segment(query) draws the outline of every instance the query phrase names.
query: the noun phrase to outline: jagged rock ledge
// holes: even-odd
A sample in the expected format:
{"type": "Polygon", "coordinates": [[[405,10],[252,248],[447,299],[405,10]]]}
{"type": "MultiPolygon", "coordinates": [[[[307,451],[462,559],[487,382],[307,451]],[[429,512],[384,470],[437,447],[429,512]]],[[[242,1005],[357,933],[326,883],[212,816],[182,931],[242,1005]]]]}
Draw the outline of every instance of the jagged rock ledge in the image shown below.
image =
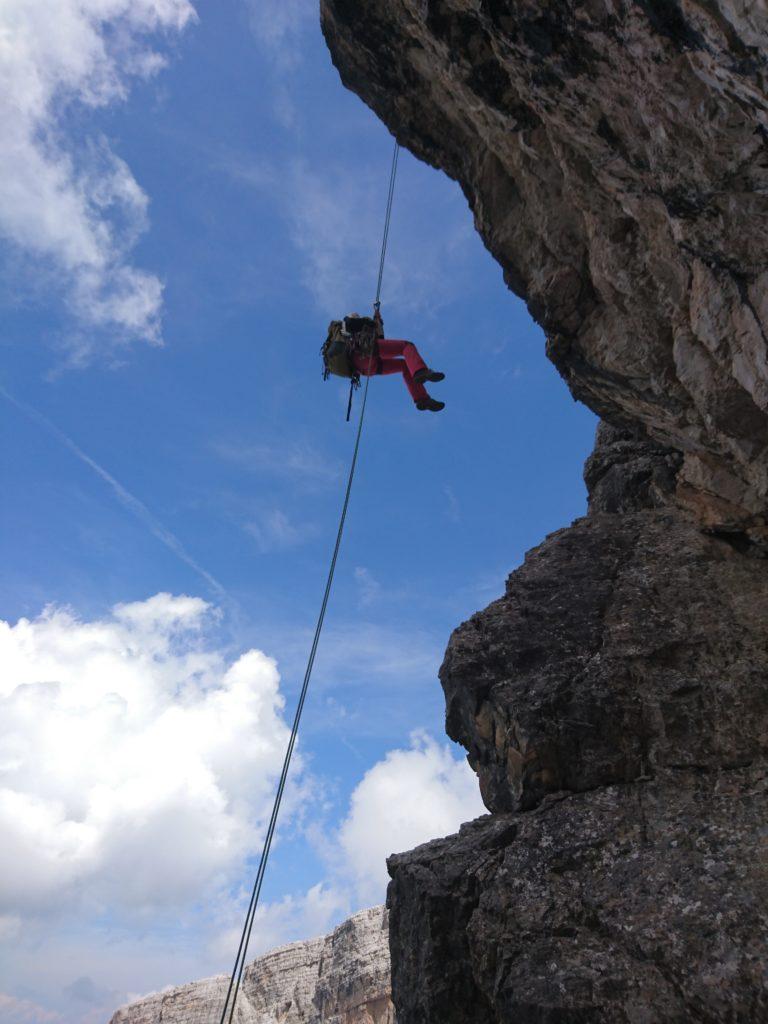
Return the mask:
{"type": "Polygon", "coordinates": [[[650,782],[604,788],[595,793],[550,795],[533,813],[489,816],[463,827],[459,835],[431,843],[389,860],[393,980],[399,1024],[511,1024],[680,1024],[684,1022],[750,1024],[768,1019],[768,982],[765,955],[768,926],[766,827],[755,829],[768,812],[768,773],[762,768],[718,772],[708,778],[690,770],[667,774],[650,782]]]}
{"type": "Polygon", "coordinates": [[[506,594],[453,632],[441,671],[449,736],[466,747],[472,767],[478,772],[485,804],[492,812],[532,808],[550,791],[578,791],[650,777],[666,767],[710,772],[751,764],[768,756],[768,566],[763,559],[746,557],[728,538],[708,535],[673,508],[616,515],[597,512],[548,537],[508,579],[506,594]]]}
{"type": "MultiPolygon", "coordinates": [[[[325,937],[290,944],[261,956],[246,967],[235,1015],[235,1024],[394,1024],[391,992],[387,913],[382,906],[357,913],[325,937]]],[[[147,997],[118,1010],[109,1024],[192,1024],[197,1021],[212,1024],[219,1019],[229,979],[219,975],[147,997]]]]}
{"type": "Polygon", "coordinates": [[[585,475],[592,488],[589,515],[546,539],[509,578],[504,596],[454,631],[441,671],[449,734],[466,747],[491,816],[464,827],[459,835],[389,859],[393,994],[400,1024],[571,1024],[671,1024],[691,1020],[713,1024],[768,1019],[768,974],[761,951],[768,946],[768,588],[760,549],[708,533],[673,505],[675,455],[625,431],[601,429],[585,475]]]}

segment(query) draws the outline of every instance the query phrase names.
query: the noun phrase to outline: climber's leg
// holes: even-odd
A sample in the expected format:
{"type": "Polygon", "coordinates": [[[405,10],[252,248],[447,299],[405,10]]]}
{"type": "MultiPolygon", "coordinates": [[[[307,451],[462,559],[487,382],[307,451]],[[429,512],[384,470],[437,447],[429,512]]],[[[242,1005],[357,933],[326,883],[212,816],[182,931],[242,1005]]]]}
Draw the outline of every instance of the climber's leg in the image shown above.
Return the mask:
{"type": "Polygon", "coordinates": [[[380,358],[380,372],[383,376],[397,373],[401,373],[411,396],[415,402],[428,398],[427,392],[423,385],[416,383],[405,359],[395,358],[380,358]]]}
{"type": "Polygon", "coordinates": [[[381,358],[403,357],[407,364],[408,369],[411,375],[415,375],[418,371],[427,369],[426,365],[414,344],[406,340],[380,339],[378,343],[381,358]]]}

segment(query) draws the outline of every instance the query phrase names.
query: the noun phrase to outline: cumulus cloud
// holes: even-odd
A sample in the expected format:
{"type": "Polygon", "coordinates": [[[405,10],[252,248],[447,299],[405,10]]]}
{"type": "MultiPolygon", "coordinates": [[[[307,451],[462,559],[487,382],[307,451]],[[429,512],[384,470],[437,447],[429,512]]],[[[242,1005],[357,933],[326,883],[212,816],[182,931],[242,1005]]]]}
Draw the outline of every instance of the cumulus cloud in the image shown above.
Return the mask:
{"type": "Polygon", "coordinates": [[[486,813],[479,794],[477,779],[464,758],[457,759],[447,744],[441,745],[424,732],[414,732],[409,749],[393,750],[367,772],[352,794],[349,811],[338,832],[338,847],[346,876],[359,904],[372,904],[382,900],[387,882],[386,857],[392,853],[407,850],[432,839],[454,833],[462,823],[486,813]]]}
{"type": "MultiPolygon", "coordinates": [[[[386,858],[392,853],[411,849],[422,843],[456,832],[460,825],[485,813],[476,777],[463,756],[457,757],[448,744],[441,744],[423,730],[412,733],[409,748],[391,750],[365,774],[351,795],[347,813],[339,826],[329,832],[319,820],[311,823],[308,830],[314,844],[328,864],[328,877],[305,892],[293,893],[258,909],[251,956],[282,943],[323,934],[343,918],[363,907],[383,902],[388,881],[386,858]]],[[[240,921],[221,931],[216,947],[223,953],[237,943],[240,921]]]]}
{"type": "Polygon", "coordinates": [[[199,598],[159,594],[145,601],[119,605],[106,618],[83,622],[67,609],[49,608],[37,619],[0,624],[0,871],[0,914],[28,917],[82,902],[136,910],[188,903],[223,880],[253,845],[267,809],[287,738],[276,663],[255,649],[232,661],[206,638],[214,623],[212,609],[199,598]]]}
{"type": "MultiPolygon", "coordinates": [[[[0,623],[0,936],[8,942],[8,994],[0,997],[0,1018],[18,1024],[99,1024],[127,995],[204,976],[229,965],[238,941],[252,867],[246,861],[257,850],[288,737],[276,663],[256,649],[234,658],[217,638],[218,613],[200,597],[160,594],[142,601],[117,605],[105,616],[85,620],[66,608],[50,607],[36,618],[0,623]],[[50,965],[43,984],[37,976],[40,956],[50,965]],[[32,991],[41,1005],[23,1001],[32,991]]],[[[453,831],[483,811],[473,774],[448,746],[416,732],[407,748],[391,751],[361,777],[340,822],[334,816],[333,783],[312,778],[297,756],[282,820],[282,842],[308,844],[327,859],[327,871],[259,908],[250,955],[292,940],[323,933],[353,911],[384,898],[387,854],[453,831]]]]}
{"type": "MultiPolygon", "coordinates": [[[[195,16],[190,0],[6,0],[0,6],[0,236],[62,276],[71,310],[87,328],[108,328],[123,341],[139,339],[159,343],[162,287],[157,277],[130,264],[130,249],[146,226],[148,199],[127,166],[99,133],[77,140],[67,134],[68,118],[74,108],[98,108],[125,99],[131,78],[147,78],[163,67],[163,58],[146,44],[148,34],[181,31],[195,16]]],[[[85,358],[89,344],[81,342],[76,357],[85,358]]]]}

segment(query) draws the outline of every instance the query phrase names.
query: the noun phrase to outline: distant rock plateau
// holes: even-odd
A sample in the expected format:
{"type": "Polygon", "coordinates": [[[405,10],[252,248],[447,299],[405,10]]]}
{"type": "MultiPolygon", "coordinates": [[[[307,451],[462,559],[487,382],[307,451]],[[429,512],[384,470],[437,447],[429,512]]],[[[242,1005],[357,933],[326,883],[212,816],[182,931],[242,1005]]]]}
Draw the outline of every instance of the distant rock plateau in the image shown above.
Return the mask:
{"type": "MultiPolygon", "coordinates": [[[[357,913],[327,936],[288,945],[257,958],[245,970],[234,1018],[235,1024],[395,1024],[390,994],[390,962],[387,935],[387,914],[382,906],[357,913]]],[[[119,1009],[111,1019],[111,1024],[218,1024],[230,979],[218,976],[152,995],[119,1009]]]]}

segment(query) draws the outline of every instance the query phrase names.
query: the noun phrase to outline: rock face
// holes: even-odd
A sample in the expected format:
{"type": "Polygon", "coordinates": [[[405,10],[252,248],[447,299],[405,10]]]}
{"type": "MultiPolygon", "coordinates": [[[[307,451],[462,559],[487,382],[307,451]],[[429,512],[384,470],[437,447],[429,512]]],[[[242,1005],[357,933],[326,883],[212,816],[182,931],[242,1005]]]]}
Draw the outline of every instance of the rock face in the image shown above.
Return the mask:
{"type": "MultiPolygon", "coordinates": [[[[235,1024],[395,1024],[390,992],[390,967],[386,911],[379,907],[355,914],[328,936],[282,947],[259,958],[246,968],[235,1014],[235,1024]]],[[[121,1009],[113,1016],[111,1024],[213,1024],[219,1019],[230,979],[220,976],[187,985],[148,997],[121,1009]]]]}
{"type": "Polygon", "coordinates": [[[406,147],[460,181],[474,212],[478,229],[510,283],[548,334],[548,353],[576,396],[612,423],[643,427],[651,438],[683,454],[678,497],[709,522],[764,527],[768,486],[768,108],[766,92],[768,28],[765,0],[321,0],[323,28],[340,75],[382,118],[406,147]]]}
{"type": "Polygon", "coordinates": [[[711,772],[751,763],[768,755],[768,565],[762,559],[745,557],[725,540],[706,535],[671,509],[622,515],[597,513],[555,534],[528,555],[523,566],[509,577],[506,595],[458,629],[452,637],[440,675],[446,697],[448,734],[467,748],[471,765],[479,773],[484,801],[492,812],[532,808],[549,792],[590,790],[604,784],[627,783],[667,768],[711,772]]]}
{"type": "Polygon", "coordinates": [[[441,672],[449,734],[465,746],[491,814],[450,837],[389,860],[393,994],[399,1024],[738,1024],[768,1020],[768,309],[768,6],[756,0],[320,0],[324,31],[342,79],[380,115],[404,145],[461,182],[483,239],[548,336],[547,350],[572,391],[605,419],[585,469],[590,513],[544,541],[509,578],[505,595],[453,633],[441,672]]]}
{"type": "Polygon", "coordinates": [[[460,834],[389,860],[394,1001],[400,1024],[500,1024],[746,1022],[768,1019],[768,610],[767,564],[758,547],[709,533],[664,500],[674,459],[655,447],[603,427],[586,475],[595,482],[590,515],[548,538],[508,580],[505,596],[455,630],[441,670],[449,734],[466,747],[491,816],[463,828],[460,834]]]}
{"type": "Polygon", "coordinates": [[[390,896],[394,999],[400,1024],[579,1024],[677,1024],[768,1021],[768,606],[767,565],[758,548],[705,532],[676,508],[662,506],[669,465],[666,455],[620,434],[610,455],[603,438],[587,467],[598,483],[592,514],[548,538],[509,579],[505,596],[455,630],[441,671],[449,734],[466,746],[491,815],[463,828],[460,834],[390,859],[390,896]],[[604,503],[633,511],[604,512],[604,503]]]}
{"type": "Polygon", "coordinates": [[[393,981],[399,1022],[488,1024],[666,1024],[767,1021],[768,985],[765,954],[768,929],[767,828],[755,829],[768,807],[768,775],[763,768],[736,770],[711,776],[684,771],[646,782],[600,789],[596,792],[547,799],[532,813],[488,816],[462,828],[459,836],[434,842],[391,860],[393,981]]]}

